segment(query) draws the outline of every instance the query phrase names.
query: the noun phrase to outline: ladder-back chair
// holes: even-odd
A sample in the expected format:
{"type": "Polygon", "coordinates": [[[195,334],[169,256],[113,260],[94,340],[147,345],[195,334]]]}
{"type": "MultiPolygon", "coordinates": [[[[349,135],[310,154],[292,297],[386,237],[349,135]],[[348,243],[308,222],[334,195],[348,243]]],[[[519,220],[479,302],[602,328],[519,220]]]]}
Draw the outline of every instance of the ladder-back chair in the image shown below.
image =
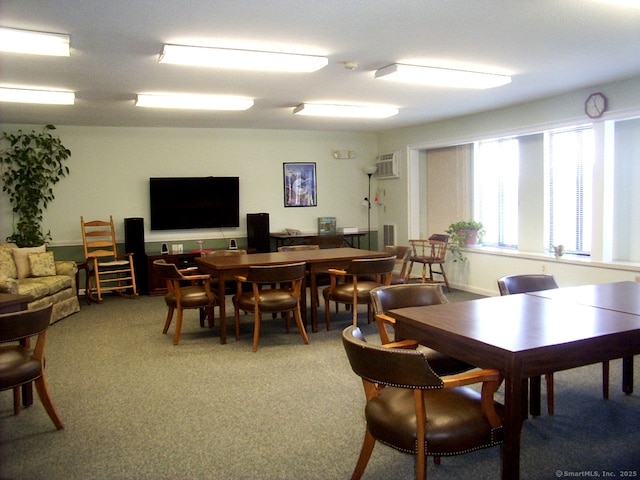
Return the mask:
{"type": "Polygon", "coordinates": [[[138,296],[137,292],[132,252],[119,256],[117,250],[115,230],[112,215],[109,221],[95,220],[85,222],[81,215],[81,224],[84,253],[88,268],[86,291],[87,298],[94,301],[102,302],[102,293],[112,291],[121,296],[132,298],[138,296]]]}

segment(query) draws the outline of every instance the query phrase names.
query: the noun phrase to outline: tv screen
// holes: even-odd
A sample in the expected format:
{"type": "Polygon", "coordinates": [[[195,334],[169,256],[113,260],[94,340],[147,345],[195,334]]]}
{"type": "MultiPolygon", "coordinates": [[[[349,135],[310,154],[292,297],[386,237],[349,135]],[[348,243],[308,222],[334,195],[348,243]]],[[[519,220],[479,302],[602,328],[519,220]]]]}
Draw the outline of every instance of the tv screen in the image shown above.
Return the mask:
{"type": "Polygon", "coordinates": [[[198,229],[205,228],[239,227],[239,177],[166,177],[164,178],[150,178],[150,230],[198,229]]]}

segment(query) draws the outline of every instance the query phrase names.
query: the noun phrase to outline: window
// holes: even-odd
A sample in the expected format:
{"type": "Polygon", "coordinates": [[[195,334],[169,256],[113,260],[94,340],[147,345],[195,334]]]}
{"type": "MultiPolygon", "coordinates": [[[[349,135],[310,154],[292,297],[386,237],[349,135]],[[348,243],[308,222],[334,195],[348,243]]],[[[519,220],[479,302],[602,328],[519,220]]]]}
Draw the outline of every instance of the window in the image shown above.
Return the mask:
{"type": "Polygon", "coordinates": [[[474,219],[482,223],[486,232],[482,244],[516,248],[518,244],[518,190],[519,168],[519,143],[517,138],[504,138],[495,140],[476,142],[473,161],[474,169],[473,175],[474,181],[474,219]]]}
{"type": "Polygon", "coordinates": [[[580,127],[570,129],[547,132],[545,140],[546,149],[545,170],[547,189],[545,210],[546,218],[548,247],[563,245],[565,252],[590,256],[592,241],[592,173],[594,157],[594,139],[592,127],[580,127]]]}

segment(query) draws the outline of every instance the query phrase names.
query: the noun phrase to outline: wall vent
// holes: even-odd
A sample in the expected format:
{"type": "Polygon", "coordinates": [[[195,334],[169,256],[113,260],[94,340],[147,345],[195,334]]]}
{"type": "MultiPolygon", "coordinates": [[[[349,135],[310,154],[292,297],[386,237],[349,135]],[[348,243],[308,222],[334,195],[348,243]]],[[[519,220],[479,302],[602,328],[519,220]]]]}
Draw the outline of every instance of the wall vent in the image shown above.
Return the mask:
{"type": "Polygon", "coordinates": [[[399,178],[400,176],[398,166],[398,152],[390,153],[379,155],[376,162],[377,170],[375,175],[377,179],[386,179],[399,178]]]}
{"type": "Polygon", "coordinates": [[[392,245],[396,245],[395,234],[396,227],[392,224],[384,224],[383,227],[383,242],[384,246],[392,245]]]}

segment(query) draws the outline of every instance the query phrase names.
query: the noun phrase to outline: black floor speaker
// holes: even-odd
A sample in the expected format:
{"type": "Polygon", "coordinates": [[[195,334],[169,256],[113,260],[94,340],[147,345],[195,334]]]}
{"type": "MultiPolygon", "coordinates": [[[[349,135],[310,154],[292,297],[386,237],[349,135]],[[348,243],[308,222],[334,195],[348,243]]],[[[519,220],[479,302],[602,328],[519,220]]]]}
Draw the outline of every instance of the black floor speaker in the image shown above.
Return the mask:
{"type": "Polygon", "coordinates": [[[269,224],[269,213],[253,213],[251,214],[247,214],[247,241],[249,249],[254,249],[258,253],[266,253],[271,252],[269,224]]]}
{"type": "Polygon", "coordinates": [[[139,294],[149,294],[148,277],[148,271],[147,258],[145,249],[144,226],[144,218],[124,218],[125,245],[125,253],[133,253],[133,258],[137,289],[139,294]]]}

